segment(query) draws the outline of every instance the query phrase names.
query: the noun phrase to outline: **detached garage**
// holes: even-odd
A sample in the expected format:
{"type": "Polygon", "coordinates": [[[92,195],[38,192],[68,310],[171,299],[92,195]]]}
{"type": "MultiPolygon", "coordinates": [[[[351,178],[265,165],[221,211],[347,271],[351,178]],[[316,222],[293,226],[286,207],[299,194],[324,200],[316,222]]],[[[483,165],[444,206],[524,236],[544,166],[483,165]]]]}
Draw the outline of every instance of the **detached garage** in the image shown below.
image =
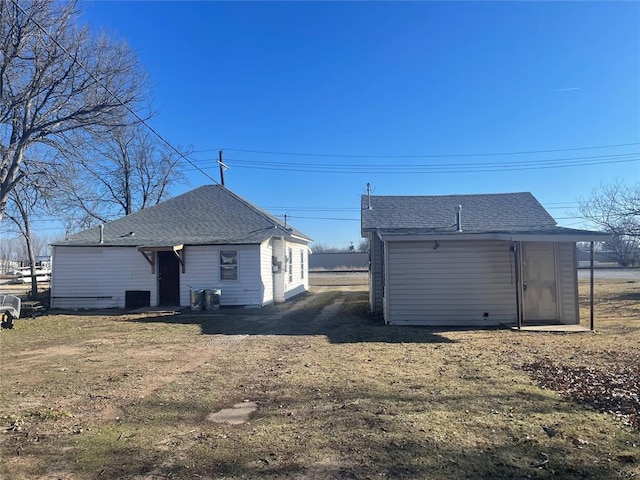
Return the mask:
{"type": "Polygon", "coordinates": [[[381,313],[386,323],[396,325],[462,326],[486,326],[502,324],[579,324],[576,241],[604,241],[609,237],[601,233],[560,227],[533,196],[526,193],[432,196],[362,196],[362,234],[370,243],[369,298],[372,313],[381,313]]]}

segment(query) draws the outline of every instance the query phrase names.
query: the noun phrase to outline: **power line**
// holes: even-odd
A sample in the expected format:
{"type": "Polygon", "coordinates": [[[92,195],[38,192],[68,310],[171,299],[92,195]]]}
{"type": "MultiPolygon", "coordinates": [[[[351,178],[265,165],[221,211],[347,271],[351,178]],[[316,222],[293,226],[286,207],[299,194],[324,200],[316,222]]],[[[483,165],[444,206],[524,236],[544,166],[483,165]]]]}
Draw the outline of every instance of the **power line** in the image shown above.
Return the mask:
{"type": "MultiPolygon", "coordinates": [[[[534,160],[527,160],[488,162],[457,162],[435,163],[425,163],[393,164],[393,168],[406,168],[427,167],[431,168],[440,167],[450,168],[460,166],[483,166],[487,167],[502,166],[509,166],[545,164],[550,164],[566,162],[577,162],[589,160],[595,160],[606,159],[610,160],[623,159],[634,160],[636,156],[640,156],[640,152],[633,152],[622,154],[613,154],[593,156],[584,156],[557,158],[534,160]]],[[[305,162],[287,162],[263,160],[255,160],[235,158],[227,159],[228,160],[249,165],[292,167],[303,167],[322,168],[327,167],[350,168],[359,168],[366,167],[388,169],[389,167],[387,163],[354,163],[346,164],[342,162],[338,163],[316,162],[311,163],[305,162]]],[[[198,159],[202,163],[211,163],[218,160],[209,158],[207,159],[198,159]]]]}
{"type": "Polygon", "coordinates": [[[453,166],[449,168],[443,165],[438,167],[425,165],[405,166],[380,166],[363,168],[357,166],[319,165],[312,167],[300,168],[281,166],[262,165],[256,164],[246,165],[234,163],[233,167],[248,169],[317,173],[346,174],[406,174],[427,173],[432,174],[500,172],[530,170],[545,170],[563,168],[628,163],[640,161],[640,156],[632,158],[613,160],[585,160],[569,163],[547,163],[512,165],[504,164],[500,166],[486,167],[482,165],[453,166]]]}
{"type": "Polygon", "coordinates": [[[305,211],[324,212],[358,212],[361,210],[358,208],[334,208],[312,207],[306,207],[284,206],[261,206],[262,209],[267,210],[277,210],[298,211],[307,212],[305,211]]]}
{"type": "MultiPolygon", "coordinates": [[[[254,153],[275,155],[298,156],[324,157],[347,158],[385,158],[389,159],[398,158],[436,158],[467,157],[490,156],[520,155],[531,154],[550,153],[598,149],[611,148],[640,145],[640,142],[593,146],[559,149],[537,150],[508,152],[481,153],[461,154],[440,154],[418,155],[366,155],[336,154],[300,153],[256,150],[229,148],[225,146],[225,150],[249,153],[254,153]]],[[[211,150],[199,150],[202,152],[211,150]]]]}
{"type": "MultiPolygon", "coordinates": [[[[349,164],[327,163],[289,162],[277,162],[228,158],[227,162],[233,162],[235,167],[249,169],[274,170],[319,173],[379,173],[392,174],[415,173],[455,173],[478,172],[491,172],[523,170],[562,168],[635,162],[640,160],[640,152],[614,155],[586,156],[536,160],[489,162],[422,163],[418,164],[394,164],[392,169],[386,164],[361,164],[353,163],[349,164]]],[[[202,164],[213,160],[201,159],[202,164]]]]}
{"type": "Polygon", "coordinates": [[[197,170],[210,180],[217,184],[220,184],[212,177],[188,158],[161,135],[131,108],[119,99],[106,85],[84,66],[82,62],[71,54],[56,38],[51,35],[31,16],[23,8],[16,0],[12,0],[12,3],[50,39],[75,63],[81,67],[90,77],[132,115],[143,125],[149,129],[156,137],[173,151],[180,157],[185,160],[197,170]]]}
{"type": "MultiPolygon", "coordinates": [[[[301,219],[325,220],[340,221],[355,221],[360,222],[360,218],[354,218],[332,217],[319,217],[301,216],[297,216],[287,215],[287,218],[292,220],[301,219]]],[[[279,215],[280,218],[284,215],[279,215]]]]}
{"type": "MultiPolygon", "coordinates": [[[[361,219],[357,218],[332,217],[325,217],[288,215],[287,218],[291,220],[302,219],[319,220],[342,221],[349,221],[360,222],[361,219]]],[[[572,216],[568,217],[554,217],[555,220],[572,220],[577,219],[586,220],[586,217],[576,216],[572,216]]],[[[279,217],[283,217],[283,215],[276,215],[279,217]]]]}

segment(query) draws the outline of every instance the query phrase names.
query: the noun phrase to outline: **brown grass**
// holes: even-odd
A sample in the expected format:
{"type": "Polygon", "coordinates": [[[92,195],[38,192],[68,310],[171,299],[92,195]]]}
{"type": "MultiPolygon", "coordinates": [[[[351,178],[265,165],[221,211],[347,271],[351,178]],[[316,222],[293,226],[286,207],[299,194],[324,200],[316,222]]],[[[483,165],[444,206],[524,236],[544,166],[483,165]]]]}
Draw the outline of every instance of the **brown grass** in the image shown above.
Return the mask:
{"type": "MultiPolygon", "coordinates": [[[[570,478],[639,478],[640,434],[619,415],[601,412],[549,389],[540,388],[522,366],[546,359],[565,366],[608,368],[640,366],[640,283],[597,282],[596,334],[552,334],[515,332],[508,330],[454,330],[383,326],[380,318],[368,316],[366,286],[323,286],[289,304],[258,310],[222,310],[216,315],[59,315],[17,321],[15,330],[1,332],[2,358],[1,415],[5,432],[0,435],[2,476],[10,479],[319,478],[360,479],[371,478],[570,478]],[[235,425],[209,423],[208,414],[246,400],[256,401],[259,407],[247,424],[235,425]],[[329,304],[337,313],[322,309],[329,304]]],[[[588,323],[585,284],[581,284],[582,318],[588,323]]]]}

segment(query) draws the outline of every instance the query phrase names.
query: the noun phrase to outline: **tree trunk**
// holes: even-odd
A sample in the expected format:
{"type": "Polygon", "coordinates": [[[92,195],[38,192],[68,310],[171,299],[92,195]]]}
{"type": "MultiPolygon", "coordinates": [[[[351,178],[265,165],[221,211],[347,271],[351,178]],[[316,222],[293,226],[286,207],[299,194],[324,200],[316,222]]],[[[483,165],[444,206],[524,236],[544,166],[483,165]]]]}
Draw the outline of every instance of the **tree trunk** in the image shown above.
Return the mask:
{"type": "Polygon", "coordinates": [[[34,252],[29,219],[27,214],[24,219],[25,229],[25,239],[27,247],[29,260],[30,264],[31,282],[31,291],[29,297],[30,299],[35,300],[38,298],[38,287],[36,271],[37,267],[36,262],[36,258],[34,252]]]}

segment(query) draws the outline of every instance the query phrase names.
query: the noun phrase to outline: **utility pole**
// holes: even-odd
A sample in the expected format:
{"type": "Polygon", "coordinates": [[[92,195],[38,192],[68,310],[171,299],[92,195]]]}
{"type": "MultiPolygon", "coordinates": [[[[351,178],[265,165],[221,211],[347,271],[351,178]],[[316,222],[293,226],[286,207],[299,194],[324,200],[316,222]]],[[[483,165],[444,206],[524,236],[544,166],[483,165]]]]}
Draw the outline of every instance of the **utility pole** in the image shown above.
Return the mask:
{"type": "Polygon", "coordinates": [[[223,156],[223,149],[219,150],[219,158],[217,163],[218,163],[220,171],[221,184],[224,188],[225,185],[224,172],[228,167],[224,164],[222,160],[223,156]]]}

